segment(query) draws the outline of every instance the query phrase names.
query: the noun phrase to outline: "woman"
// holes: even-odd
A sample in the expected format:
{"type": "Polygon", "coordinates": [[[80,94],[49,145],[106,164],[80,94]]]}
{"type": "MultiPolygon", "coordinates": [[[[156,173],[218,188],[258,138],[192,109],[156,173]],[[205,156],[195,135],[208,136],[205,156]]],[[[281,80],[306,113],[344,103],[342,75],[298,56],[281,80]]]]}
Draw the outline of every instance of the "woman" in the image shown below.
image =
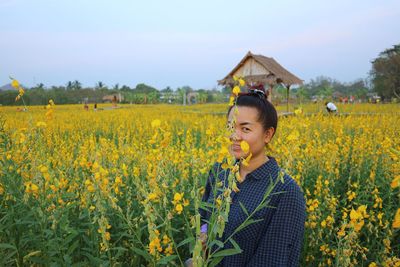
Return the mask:
{"type": "MultiPolygon", "coordinates": [[[[237,184],[238,190],[231,195],[232,201],[228,218],[221,241],[226,241],[234,232],[248,217],[242,206],[251,214],[262,201],[269,186],[274,183],[273,191],[268,198],[268,206],[256,212],[253,218],[259,221],[244,228],[232,236],[241,249],[242,253],[225,257],[217,266],[297,266],[299,262],[306,214],[304,198],[300,188],[291,177],[281,171],[274,158],[266,155],[266,147],[270,142],[276,132],[278,117],[274,107],[266,98],[263,90],[250,90],[249,93],[239,95],[236,101],[237,115],[231,107],[227,115],[230,123],[234,118],[233,132],[231,138],[231,154],[238,160],[245,158],[251,153],[250,161],[245,163],[241,162],[239,168],[240,180],[237,184]],[[251,147],[246,154],[241,148],[241,141],[246,141],[251,147]]],[[[216,181],[225,183],[228,170],[223,170],[220,164],[215,164],[209,176],[203,197],[203,202],[213,203],[219,194],[213,189],[216,181]]],[[[211,210],[199,209],[203,222],[207,222],[211,215],[211,210]]],[[[232,248],[232,242],[226,242],[223,249],[232,248]]],[[[206,223],[202,227],[206,233],[206,223]]]]}

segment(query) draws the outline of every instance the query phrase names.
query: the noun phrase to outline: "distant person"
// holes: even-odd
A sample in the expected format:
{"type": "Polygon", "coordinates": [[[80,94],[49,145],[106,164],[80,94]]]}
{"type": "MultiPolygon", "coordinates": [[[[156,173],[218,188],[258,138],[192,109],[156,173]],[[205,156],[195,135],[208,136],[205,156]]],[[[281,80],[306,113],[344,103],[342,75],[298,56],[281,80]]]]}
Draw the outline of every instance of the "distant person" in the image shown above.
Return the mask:
{"type": "Polygon", "coordinates": [[[337,112],[337,108],[334,103],[330,102],[325,102],[326,108],[329,113],[335,113],[337,112]]]}
{"type": "Polygon", "coordinates": [[[97,103],[95,103],[94,106],[94,111],[97,111],[97,103]]]}

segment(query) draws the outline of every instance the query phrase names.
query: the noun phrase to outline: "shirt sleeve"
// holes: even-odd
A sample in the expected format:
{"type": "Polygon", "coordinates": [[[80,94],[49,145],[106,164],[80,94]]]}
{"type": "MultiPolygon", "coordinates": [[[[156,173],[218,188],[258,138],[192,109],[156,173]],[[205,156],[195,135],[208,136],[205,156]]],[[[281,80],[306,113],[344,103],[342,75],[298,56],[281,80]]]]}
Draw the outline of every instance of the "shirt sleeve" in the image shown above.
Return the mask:
{"type": "Polygon", "coordinates": [[[303,195],[299,187],[295,182],[291,182],[285,191],[282,195],[277,207],[274,215],[264,234],[261,238],[255,253],[251,259],[247,266],[298,266],[302,243],[303,243],[304,225],[306,217],[305,204],[303,195]]]}

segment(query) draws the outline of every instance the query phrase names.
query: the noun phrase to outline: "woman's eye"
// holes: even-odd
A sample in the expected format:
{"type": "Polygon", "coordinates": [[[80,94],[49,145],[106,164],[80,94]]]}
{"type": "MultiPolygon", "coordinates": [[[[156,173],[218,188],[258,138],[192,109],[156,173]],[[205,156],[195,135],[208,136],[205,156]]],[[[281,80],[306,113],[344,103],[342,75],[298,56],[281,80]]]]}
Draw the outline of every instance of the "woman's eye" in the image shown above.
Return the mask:
{"type": "Polygon", "coordinates": [[[245,132],[249,132],[250,130],[251,129],[245,127],[241,129],[245,132]]]}

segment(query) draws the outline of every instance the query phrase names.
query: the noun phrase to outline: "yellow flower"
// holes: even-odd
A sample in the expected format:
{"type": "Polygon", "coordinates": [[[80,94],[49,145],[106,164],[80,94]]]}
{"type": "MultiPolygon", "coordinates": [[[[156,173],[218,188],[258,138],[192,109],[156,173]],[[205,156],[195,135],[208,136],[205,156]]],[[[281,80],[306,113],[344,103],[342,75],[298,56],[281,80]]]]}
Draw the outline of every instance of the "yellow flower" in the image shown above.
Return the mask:
{"type": "Polygon", "coordinates": [[[295,115],[301,115],[303,111],[301,108],[299,108],[294,111],[295,115]]]}
{"type": "Polygon", "coordinates": [[[164,252],[166,256],[172,255],[173,253],[172,247],[170,244],[165,248],[164,252]]]}
{"type": "Polygon", "coordinates": [[[395,218],[393,222],[392,227],[396,229],[399,228],[400,228],[400,208],[399,208],[396,213],[395,218]]]}
{"type": "Polygon", "coordinates": [[[238,193],[240,190],[237,186],[236,182],[233,182],[232,188],[235,193],[238,193]]]}
{"type": "Polygon", "coordinates": [[[362,218],[361,214],[353,209],[352,209],[350,213],[350,218],[352,221],[357,220],[361,218],[362,218]]]}
{"type": "Polygon", "coordinates": [[[397,175],[393,180],[391,183],[391,188],[395,188],[399,186],[400,186],[400,175],[397,175]]]}
{"type": "Polygon", "coordinates": [[[25,191],[26,193],[30,193],[37,194],[39,189],[39,187],[35,184],[34,184],[31,182],[26,182],[25,185],[25,189],[26,187],[25,191]]]}
{"type": "Polygon", "coordinates": [[[229,106],[233,106],[234,104],[235,98],[232,96],[231,95],[229,102],[229,106]]]}
{"type": "Polygon", "coordinates": [[[295,130],[289,134],[287,138],[288,141],[293,141],[299,139],[300,135],[299,131],[295,130]]]}
{"type": "Polygon", "coordinates": [[[111,237],[110,233],[106,231],[105,234],[105,238],[108,242],[111,238],[111,237]]]}
{"type": "Polygon", "coordinates": [[[163,241],[162,241],[164,245],[168,244],[171,240],[170,241],[169,237],[166,235],[163,236],[163,241]]]}
{"type": "Polygon", "coordinates": [[[181,193],[175,193],[174,197],[174,201],[176,202],[180,201],[183,197],[183,195],[184,193],[179,194],[181,193]]]}
{"type": "Polygon", "coordinates": [[[190,204],[189,201],[190,200],[184,199],[183,204],[185,207],[189,205],[190,204]]]}
{"type": "Polygon", "coordinates": [[[175,211],[179,214],[181,214],[181,213],[183,210],[183,206],[181,204],[177,204],[175,207],[175,211]]]}
{"type": "Polygon", "coordinates": [[[249,162],[252,156],[251,152],[246,158],[242,160],[242,164],[245,166],[248,166],[249,164],[249,162]]]}
{"type": "Polygon", "coordinates": [[[14,79],[12,79],[11,86],[16,89],[18,89],[20,85],[18,81],[14,79]]]}
{"type": "Polygon", "coordinates": [[[151,127],[153,128],[160,127],[161,123],[162,122],[158,119],[156,119],[151,122],[151,127]]]}
{"type": "Polygon", "coordinates": [[[38,121],[40,122],[37,122],[36,127],[45,127],[48,125],[44,122],[42,121],[38,121]]]}
{"type": "Polygon", "coordinates": [[[232,92],[236,97],[240,92],[241,91],[239,86],[235,86],[232,91],[232,92]]]}
{"type": "Polygon", "coordinates": [[[243,152],[246,154],[248,153],[250,148],[249,144],[245,141],[243,141],[245,140],[241,141],[240,146],[243,152]]]}
{"type": "Polygon", "coordinates": [[[162,248],[160,244],[160,239],[157,237],[156,237],[152,240],[151,241],[149,245],[149,253],[153,255],[157,254],[156,253],[156,250],[160,252],[162,251],[162,248]]]}
{"type": "Polygon", "coordinates": [[[239,85],[243,87],[245,85],[245,81],[241,78],[239,80],[239,85]]]}
{"type": "Polygon", "coordinates": [[[40,171],[43,173],[47,173],[48,172],[48,168],[45,166],[41,165],[40,167],[40,171]]]}
{"type": "Polygon", "coordinates": [[[157,194],[152,192],[153,193],[149,193],[147,199],[150,201],[156,201],[158,197],[157,194]]]}

